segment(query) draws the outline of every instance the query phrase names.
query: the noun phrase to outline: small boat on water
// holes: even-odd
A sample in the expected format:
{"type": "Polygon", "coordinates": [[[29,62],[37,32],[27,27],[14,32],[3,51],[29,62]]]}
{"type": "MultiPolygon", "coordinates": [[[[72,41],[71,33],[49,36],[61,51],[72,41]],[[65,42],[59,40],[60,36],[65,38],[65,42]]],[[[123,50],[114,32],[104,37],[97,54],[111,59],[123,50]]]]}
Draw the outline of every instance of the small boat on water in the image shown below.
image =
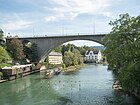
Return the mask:
{"type": "Polygon", "coordinates": [[[48,79],[51,79],[55,73],[54,70],[49,70],[48,72],[47,70],[46,77],[44,78],[48,79]]]}
{"type": "Polygon", "coordinates": [[[57,75],[61,73],[61,71],[57,70],[56,72],[55,70],[55,75],[57,75]]]}
{"type": "Polygon", "coordinates": [[[57,75],[61,73],[61,69],[59,68],[54,70],[56,76],[57,75]]]}

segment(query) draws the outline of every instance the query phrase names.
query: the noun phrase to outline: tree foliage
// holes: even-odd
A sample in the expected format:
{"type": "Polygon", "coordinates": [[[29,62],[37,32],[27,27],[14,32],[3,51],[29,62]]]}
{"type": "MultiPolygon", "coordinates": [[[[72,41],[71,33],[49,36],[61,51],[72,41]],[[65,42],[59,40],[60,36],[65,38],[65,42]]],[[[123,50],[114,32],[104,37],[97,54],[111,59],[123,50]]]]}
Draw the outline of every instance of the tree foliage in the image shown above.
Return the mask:
{"type": "Polygon", "coordinates": [[[120,18],[114,21],[110,21],[110,23],[109,24],[113,26],[112,30],[103,40],[106,47],[105,51],[104,52],[107,58],[108,64],[109,62],[109,66],[112,70],[116,70],[119,74],[119,78],[122,83],[123,87],[127,90],[131,91],[138,90],[140,89],[140,68],[139,69],[140,61],[140,22],[140,16],[134,17],[132,17],[128,14],[122,14],[118,17],[120,18]]]}
{"type": "Polygon", "coordinates": [[[3,63],[7,63],[7,61],[11,60],[11,58],[5,49],[1,46],[0,47],[0,66],[1,68],[3,63]]]}
{"type": "Polygon", "coordinates": [[[76,48],[75,50],[72,51],[74,52],[69,51],[65,51],[63,59],[63,61],[66,66],[66,67],[71,66],[73,66],[83,64],[83,60],[80,53],[76,48]]]}
{"type": "Polygon", "coordinates": [[[4,33],[2,29],[0,29],[0,45],[3,45],[5,42],[6,41],[4,37],[4,33]]]}
{"type": "Polygon", "coordinates": [[[22,44],[24,45],[24,54],[25,54],[27,59],[28,59],[32,62],[36,62],[38,60],[38,56],[37,45],[35,43],[27,42],[29,43],[24,44],[26,43],[22,44]]]}
{"type": "Polygon", "coordinates": [[[64,54],[63,61],[66,66],[66,67],[71,66],[72,66],[73,62],[73,58],[74,54],[72,52],[68,51],[67,50],[64,54]]]}
{"type": "Polygon", "coordinates": [[[11,55],[14,60],[17,61],[24,59],[25,57],[23,49],[23,45],[21,41],[19,39],[15,38],[14,38],[12,39],[11,40],[11,41],[7,43],[7,49],[11,55]]]}
{"type": "Polygon", "coordinates": [[[89,50],[93,50],[91,51],[95,50],[96,50],[96,49],[86,46],[82,46],[80,47],[76,46],[73,44],[66,44],[68,45],[63,45],[58,47],[54,49],[55,52],[59,52],[62,53],[63,57],[65,52],[65,51],[69,51],[73,52],[73,50],[77,49],[80,53],[80,54],[84,56],[86,51],[89,50]]]}
{"type": "Polygon", "coordinates": [[[63,45],[56,48],[55,49],[56,52],[58,52],[62,53],[63,57],[63,61],[66,66],[66,67],[71,66],[82,64],[83,64],[83,58],[87,50],[93,50],[91,51],[96,50],[96,49],[86,46],[83,46],[79,47],[72,44],[66,44],[68,45],[63,45]]]}

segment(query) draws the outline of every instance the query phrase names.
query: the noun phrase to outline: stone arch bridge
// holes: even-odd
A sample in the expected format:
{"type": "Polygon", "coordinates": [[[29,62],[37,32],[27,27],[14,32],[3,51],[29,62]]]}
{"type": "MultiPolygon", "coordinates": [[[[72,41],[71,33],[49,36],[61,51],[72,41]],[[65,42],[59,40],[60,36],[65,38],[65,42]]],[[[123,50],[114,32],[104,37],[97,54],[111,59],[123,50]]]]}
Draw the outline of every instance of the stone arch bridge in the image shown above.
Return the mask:
{"type": "Polygon", "coordinates": [[[37,44],[37,48],[39,57],[39,60],[38,60],[40,63],[43,62],[50,52],[55,48],[66,42],[76,40],[86,40],[93,41],[98,43],[103,44],[102,42],[102,38],[107,34],[97,34],[93,35],[79,35],[63,36],[53,36],[37,37],[30,37],[18,38],[22,40],[27,40],[33,43],[37,44]]]}

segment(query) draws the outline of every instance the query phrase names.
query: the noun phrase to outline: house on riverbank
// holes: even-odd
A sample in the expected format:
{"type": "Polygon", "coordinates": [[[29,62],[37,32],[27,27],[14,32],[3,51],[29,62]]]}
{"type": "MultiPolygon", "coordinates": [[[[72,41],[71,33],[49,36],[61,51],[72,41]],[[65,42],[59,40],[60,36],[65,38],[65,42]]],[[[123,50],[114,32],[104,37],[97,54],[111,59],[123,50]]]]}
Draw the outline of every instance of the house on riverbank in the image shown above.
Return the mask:
{"type": "Polygon", "coordinates": [[[48,57],[49,62],[50,64],[54,64],[58,65],[63,63],[62,56],[62,54],[58,52],[51,52],[48,57]]]}
{"type": "Polygon", "coordinates": [[[100,50],[96,51],[86,51],[84,59],[85,64],[86,63],[100,63],[102,60],[102,56],[103,56],[100,50]]]}
{"type": "Polygon", "coordinates": [[[38,70],[37,70],[35,66],[32,64],[27,64],[25,65],[17,65],[9,67],[3,67],[1,70],[1,71],[3,74],[5,78],[6,79],[11,80],[21,77],[34,73],[40,71],[38,70]]]}

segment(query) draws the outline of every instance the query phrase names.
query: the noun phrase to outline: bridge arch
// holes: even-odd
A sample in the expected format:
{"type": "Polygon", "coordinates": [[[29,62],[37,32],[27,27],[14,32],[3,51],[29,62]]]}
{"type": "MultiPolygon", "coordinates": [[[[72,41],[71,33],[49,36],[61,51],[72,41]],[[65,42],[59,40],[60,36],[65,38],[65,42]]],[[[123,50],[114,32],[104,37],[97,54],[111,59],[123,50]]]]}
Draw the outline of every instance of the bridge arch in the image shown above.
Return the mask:
{"type": "Polygon", "coordinates": [[[66,36],[54,36],[38,37],[32,37],[24,38],[20,38],[18,39],[24,40],[28,40],[33,43],[37,44],[37,47],[39,59],[38,60],[40,63],[43,62],[50,52],[51,51],[55,48],[63,44],[64,43],[71,41],[78,40],[87,40],[99,43],[103,45],[102,38],[107,34],[99,34],[95,35],[80,35],[74,36],[76,35],[66,36]]]}
{"type": "MultiPolygon", "coordinates": [[[[43,62],[49,54],[52,50],[53,52],[53,50],[61,45],[63,45],[65,43],[72,41],[78,41],[76,40],[68,40],[70,41],[62,42],[51,47],[50,48],[49,50],[46,49],[45,53],[40,60],[40,62],[43,62]]],[[[95,41],[96,40],[83,40],[86,41],[90,41],[95,42],[95,41]]],[[[96,41],[98,43],[104,45],[100,42],[98,42],[96,41]]],[[[82,39],[77,39],[80,40],[82,39]]]]}

